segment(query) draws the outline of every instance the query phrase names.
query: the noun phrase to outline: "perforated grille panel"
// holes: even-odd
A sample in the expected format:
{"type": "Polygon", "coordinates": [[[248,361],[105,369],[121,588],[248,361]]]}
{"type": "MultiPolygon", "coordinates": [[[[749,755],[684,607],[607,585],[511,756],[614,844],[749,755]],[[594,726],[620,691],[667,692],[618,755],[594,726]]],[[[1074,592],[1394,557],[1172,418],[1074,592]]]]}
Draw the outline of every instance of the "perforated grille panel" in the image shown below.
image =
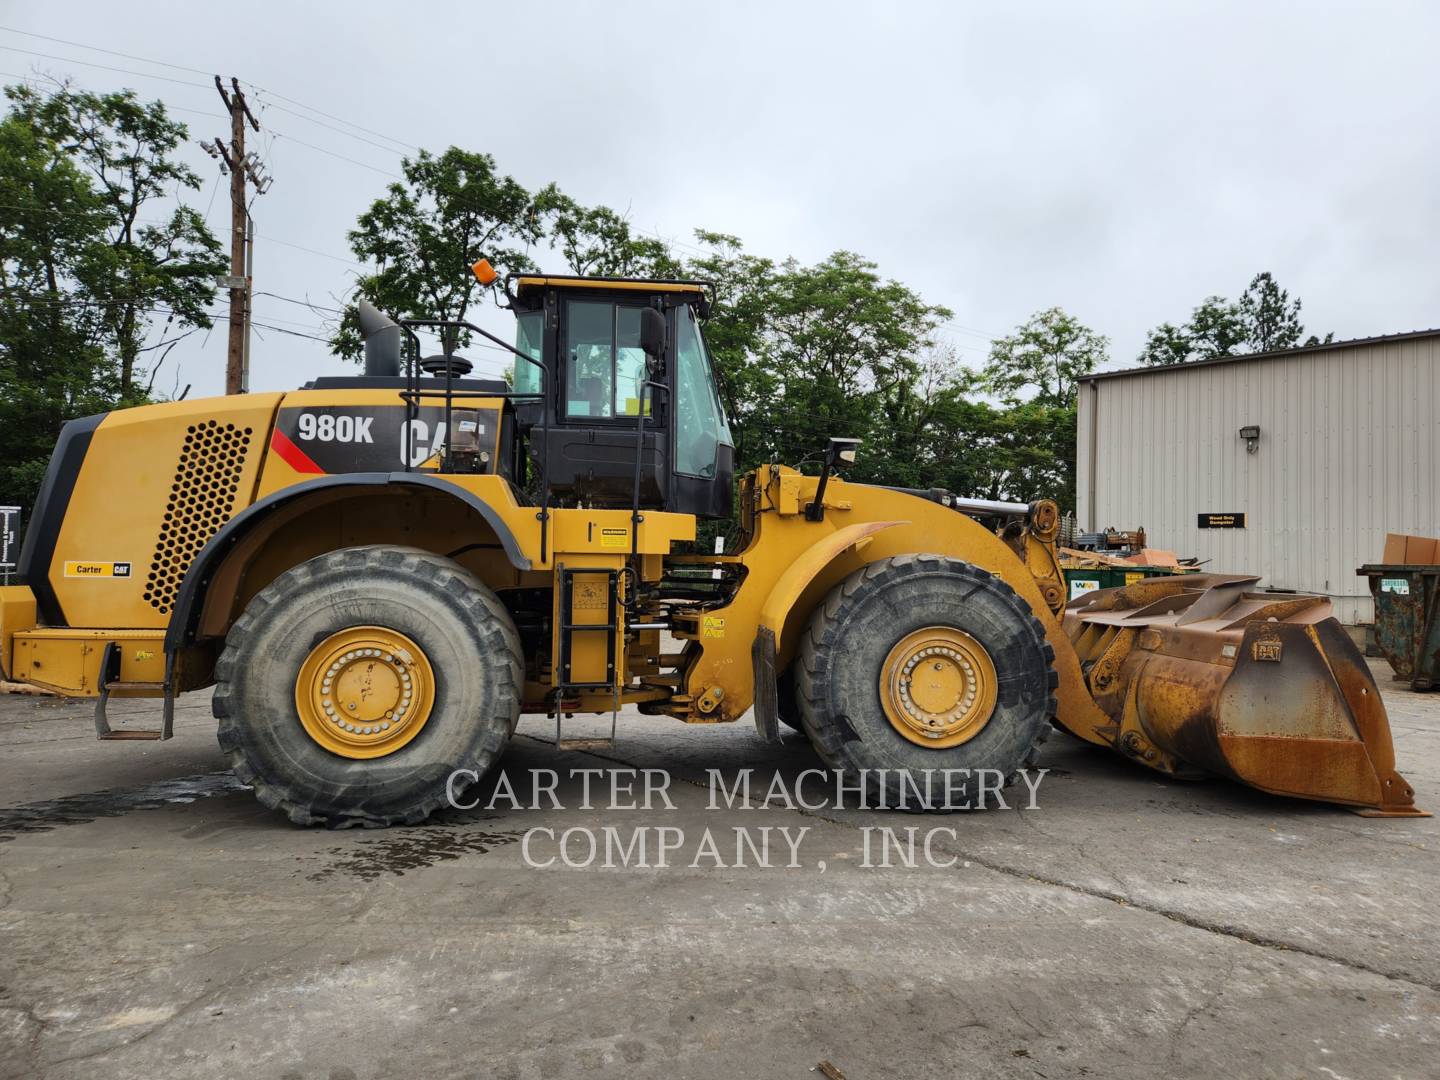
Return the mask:
{"type": "Polygon", "coordinates": [[[183,576],[197,554],[232,515],[239,490],[239,482],[249,450],[252,429],[212,420],[189,427],[180,453],[175,476],[149,572],[144,599],[161,613],[170,613],[183,576]]]}

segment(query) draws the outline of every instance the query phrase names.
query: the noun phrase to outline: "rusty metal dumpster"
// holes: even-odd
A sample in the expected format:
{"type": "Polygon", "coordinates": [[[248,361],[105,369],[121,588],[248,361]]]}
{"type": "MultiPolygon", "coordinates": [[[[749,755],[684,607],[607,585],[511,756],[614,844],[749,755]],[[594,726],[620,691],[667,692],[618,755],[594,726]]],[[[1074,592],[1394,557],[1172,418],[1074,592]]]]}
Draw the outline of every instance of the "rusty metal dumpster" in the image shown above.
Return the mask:
{"type": "Polygon", "coordinates": [[[1376,643],[1397,677],[1409,680],[1414,690],[1429,690],[1440,681],[1440,619],[1437,615],[1437,603],[1440,599],[1440,565],[1400,564],[1368,564],[1357,569],[1357,575],[1367,578],[1374,602],[1374,628],[1376,643]]]}

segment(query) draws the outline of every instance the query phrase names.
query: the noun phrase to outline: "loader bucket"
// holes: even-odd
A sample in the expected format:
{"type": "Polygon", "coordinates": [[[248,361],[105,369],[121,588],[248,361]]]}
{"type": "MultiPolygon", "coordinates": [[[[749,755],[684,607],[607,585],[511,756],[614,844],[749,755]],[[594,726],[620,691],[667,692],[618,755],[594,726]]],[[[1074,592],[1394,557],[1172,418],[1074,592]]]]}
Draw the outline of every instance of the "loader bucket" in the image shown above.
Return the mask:
{"type": "Polygon", "coordinates": [[[1068,604],[1063,620],[1093,698],[1111,724],[1081,734],[1155,769],[1176,775],[1213,773],[1273,794],[1342,804],[1376,816],[1418,815],[1411,786],[1396,772],[1392,740],[1384,705],[1363,657],[1340,626],[1326,597],[1260,591],[1256,576],[1178,575],[1150,579],[1129,587],[1091,592],[1068,604]]]}

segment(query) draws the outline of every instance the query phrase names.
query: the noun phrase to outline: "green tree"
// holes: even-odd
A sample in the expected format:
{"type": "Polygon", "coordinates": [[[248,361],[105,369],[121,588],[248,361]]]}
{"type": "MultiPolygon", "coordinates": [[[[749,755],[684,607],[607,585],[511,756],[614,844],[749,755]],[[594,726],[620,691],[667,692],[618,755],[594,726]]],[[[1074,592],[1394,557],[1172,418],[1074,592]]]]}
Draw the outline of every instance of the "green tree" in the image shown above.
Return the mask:
{"type": "Polygon", "coordinates": [[[750,452],[755,442],[748,434],[764,424],[764,414],[772,404],[778,380],[768,361],[765,346],[774,311],[777,268],[772,260],[746,252],[740,239],[731,235],[699,229],[694,233],[703,251],[681,264],[680,277],[709,281],[712,288],[712,309],[704,328],[706,344],[713,359],[727,415],[731,418],[737,443],[737,459],[742,469],[762,463],[763,457],[750,452]]]}
{"type": "Polygon", "coordinates": [[[227,268],[221,246],[197,211],[181,202],[157,221],[144,220],[155,205],[200,188],[200,178],[174,155],[188,135],[185,125],[170,118],[162,101],[141,102],[131,89],[97,95],[62,86],[48,95],[26,85],[6,88],[14,117],[57,146],[88,178],[105,211],[105,243],[92,242],[67,266],[71,276],[98,308],[95,329],[99,342],[118,362],[118,395],[123,402],[145,401],[149,387],[139,387],[141,358],[160,344],[146,346],[156,314],[167,315],[166,326],[179,329],[209,328],[213,323],[207,309],[217,296],[217,277],[227,268]]]}
{"type": "Polygon", "coordinates": [[[984,374],[986,388],[1012,405],[1027,400],[1044,407],[1068,407],[1074,400],[1078,379],[1108,359],[1108,338],[1093,331],[1057,306],[1035,313],[1011,335],[993,341],[984,374]]]}
{"type": "Polygon", "coordinates": [[[1140,356],[1140,362],[1151,365],[1164,365],[1216,358],[1246,351],[1247,326],[1240,306],[1220,296],[1209,296],[1195,308],[1185,327],[1178,328],[1166,322],[1149,332],[1146,345],[1140,356]]]}
{"type": "MultiPolygon", "coordinates": [[[[155,224],[139,218],[158,198],[189,186],[171,155],[185,135],[183,126],[171,123],[158,103],[142,104],[129,92],[101,95],[76,93],[63,86],[48,96],[23,86],[6,89],[12,106],[0,124],[0,496],[30,506],[63,421],[147,399],[142,365],[148,352],[161,355],[179,339],[165,336],[165,328],[185,333],[210,324],[204,308],[214,297],[219,248],[195,213],[182,205],[155,224]],[[162,310],[170,313],[157,339],[148,344],[162,310]]],[[[149,363],[151,381],[159,363],[149,363]]]]}
{"type": "Polygon", "coordinates": [[[1187,328],[1194,359],[1213,359],[1246,351],[1247,327],[1240,307],[1219,296],[1212,296],[1205,299],[1193,312],[1187,328]]]}
{"type": "Polygon", "coordinates": [[[1187,328],[1181,327],[1165,322],[1152,329],[1148,332],[1145,346],[1139,358],[1140,362],[1152,366],[1160,366],[1182,363],[1192,358],[1192,341],[1187,328]]]}
{"type": "Polygon", "coordinates": [[[855,473],[856,479],[880,478],[888,458],[889,433],[877,424],[877,404],[919,374],[918,356],[933,344],[934,332],[952,312],[927,302],[901,283],[880,278],[875,264],[853,253],[840,250],[811,268],[790,259],[778,269],[773,282],[770,316],[761,345],[763,362],[774,377],[773,409],[761,430],[751,432],[768,458],[796,463],[822,454],[828,435],[866,438],[870,443],[855,473]]]}
{"type": "MultiPolygon", "coordinates": [[[[543,237],[542,206],[514,179],[498,172],[492,156],[451,147],[438,155],[423,150],[402,162],[403,180],[390,184],[385,195],[364,211],[347,237],[357,260],[376,263],[377,269],[358,278],[355,300],[366,299],[396,318],[462,320],[483,289],[467,267],[483,254],[500,273],[535,270],[529,249],[543,237]]],[[[332,352],[353,359],[363,352],[355,304],[345,311],[331,342],[332,352]]]]}
{"type": "MultiPolygon", "coordinates": [[[[1255,276],[1236,304],[1220,296],[1208,296],[1193,312],[1184,327],[1163,323],[1149,331],[1139,361],[1149,365],[1164,365],[1258,352],[1265,352],[1290,348],[1300,343],[1304,330],[1299,318],[1302,303],[1298,298],[1291,300],[1287,291],[1279,287],[1271,273],[1266,271],[1255,276]]],[[[1314,335],[1303,343],[1309,345],[1333,341],[1333,333],[1322,340],[1314,335]]]]}
{"type": "Polygon", "coordinates": [[[1076,417],[1075,403],[1078,381],[1108,359],[1108,340],[1059,308],[1051,308],[1035,314],[1010,335],[994,341],[983,376],[983,387],[1002,397],[1009,407],[993,424],[989,497],[1028,501],[1039,498],[1054,498],[1064,510],[1074,508],[1076,417]]]}
{"type": "Polygon", "coordinates": [[[1298,297],[1291,302],[1288,292],[1278,285],[1269,271],[1255,275],[1239,301],[1239,309],[1245,328],[1247,351],[1266,352],[1294,347],[1301,341],[1304,330],[1299,317],[1302,304],[1298,297]]]}
{"type": "Polygon", "coordinates": [[[572,273],[584,276],[673,278],[680,273],[680,265],[665,242],[656,238],[636,235],[627,218],[606,206],[584,207],[551,184],[536,195],[535,203],[540,214],[546,219],[551,239],[558,247],[572,273]]]}

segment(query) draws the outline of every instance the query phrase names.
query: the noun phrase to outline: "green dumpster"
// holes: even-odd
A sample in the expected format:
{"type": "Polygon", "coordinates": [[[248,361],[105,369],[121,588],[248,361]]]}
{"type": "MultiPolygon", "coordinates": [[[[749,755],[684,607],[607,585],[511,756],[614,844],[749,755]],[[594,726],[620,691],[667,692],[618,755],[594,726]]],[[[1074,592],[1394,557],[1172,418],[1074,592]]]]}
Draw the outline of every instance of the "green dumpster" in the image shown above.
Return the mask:
{"type": "Polygon", "coordinates": [[[1175,568],[1147,566],[1108,567],[1090,568],[1065,568],[1063,572],[1067,585],[1067,597],[1072,600],[1085,593],[1099,589],[1115,588],[1135,584],[1149,577],[1170,575],[1178,572],[1175,568]]]}
{"type": "Polygon", "coordinates": [[[1376,643],[1398,678],[1410,680],[1413,690],[1429,690],[1440,678],[1440,625],[1436,610],[1440,589],[1440,565],[1368,564],[1357,569],[1357,575],[1368,578],[1374,605],[1374,628],[1376,643]]]}

